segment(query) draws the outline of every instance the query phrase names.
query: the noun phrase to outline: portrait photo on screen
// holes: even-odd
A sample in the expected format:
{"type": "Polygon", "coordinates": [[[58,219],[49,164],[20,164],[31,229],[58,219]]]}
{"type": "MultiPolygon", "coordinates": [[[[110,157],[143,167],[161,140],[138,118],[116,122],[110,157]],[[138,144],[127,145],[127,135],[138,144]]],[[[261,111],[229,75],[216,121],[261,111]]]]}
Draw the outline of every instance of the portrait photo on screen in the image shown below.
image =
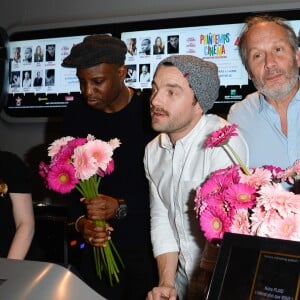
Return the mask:
{"type": "Polygon", "coordinates": [[[13,55],[11,59],[14,63],[21,63],[21,47],[14,47],[12,53],[13,51],[13,55]]]}
{"type": "Polygon", "coordinates": [[[35,49],[34,56],[34,62],[36,63],[40,62],[43,62],[44,58],[44,52],[41,46],[39,45],[37,45],[35,49]]]}
{"type": "Polygon", "coordinates": [[[127,50],[127,54],[131,56],[133,56],[137,54],[137,45],[136,38],[129,38],[126,40],[127,50]]]}
{"type": "Polygon", "coordinates": [[[164,41],[163,41],[161,36],[157,36],[155,39],[153,47],[153,54],[155,55],[164,54],[165,52],[165,45],[164,41]]]}
{"type": "Polygon", "coordinates": [[[56,45],[54,44],[48,44],[50,45],[46,45],[46,60],[47,62],[54,61],[55,61],[56,49],[56,45]]]}
{"type": "Polygon", "coordinates": [[[142,55],[150,55],[151,51],[151,39],[147,37],[148,38],[142,38],[140,43],[139,54],[142,55]]]}
{"type": "Polygon", "coordinates": [[[178,54],[179,52],[179,36],[177,35],[170,35],[169,37],[168,35],[168,39],[167,50],[168,54],[178,54]]]}
{"type": "Polygon", "coordinates": [[[24,50],[23,59],[23,63],[31,63],[32,61],[32,47],[26,47],[24,50]]]}
{"type": "Polygon", "coordinates": [[[135,64],[133,65],[126,65],[127,69],[126,78],[125,77],[125,82],[129,84],[131,83],[135,83],[137,80],[137,69],[136,71],[137,66],[135,64]]]}
{"type": "Polygon", "coordinates": [[[19,88],[21,83],[19,82],[21,82],[20,75],[20,71],[13,71],[12,73],[11,71],[10,80],[10,84],[11,88],[16,89],[14,88],[19,88]]]}
{"type": "Polygon", "coordinates": [[[22,86],[24,89],[29,88],[31,87],[32,83],[31,71],[30,70],[27,70],[23,71],[23,77],[22,86]]]}
{"type": "Polygon", "coordinates": [[[37,72],[36,70],[36,73],[33,84],[34,87],[38,87],[42,86],[43,80],[42,74],[42,70],[38,70],[37,72]]]}
{"type": "Polygon", "coordinates": [[[149,83],[151,78],[150,75],[150,64],[143,64],[141,65],[140,66],[140,73],[139,71],[140,76],[139,79],[140,83],[149,83]]]}

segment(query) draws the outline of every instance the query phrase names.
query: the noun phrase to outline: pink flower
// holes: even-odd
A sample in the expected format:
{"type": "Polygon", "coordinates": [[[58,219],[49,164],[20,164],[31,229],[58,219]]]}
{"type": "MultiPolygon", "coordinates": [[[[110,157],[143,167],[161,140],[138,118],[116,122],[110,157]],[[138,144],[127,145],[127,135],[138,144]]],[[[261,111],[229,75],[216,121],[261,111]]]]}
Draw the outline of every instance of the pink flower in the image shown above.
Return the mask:
{"type": "Polygon", "coordinates": [[[44,162],[40,162],[39,167],[39,175],[44,179],[46,179],[47,176],[49,171],[49,166],[44,162]]]}
{"type": "Polygon", "coordinates": [[[253,187],[249,185],[241,183],[237,183],[239,184],[231,184],[225,192],[224,190],[224,195],[225,199],[229,202],[232,207],[237,208],[252,208],[255,204],[255,197],[256,189],[253,187]]]}
{"type": "Polygon", "coordinates": [[[292,184],[296,182],[294,181],[300,178],[300,160],[296,160],[294,164],[290,167],[280,173],[279,176],[282,180],[286,181],[292,184]]]}
{"type": "Polygon", "coordinates": [[[205,147],[213,148],[214,147],[221,146],[227,143],[231,136],[237,136],[237,134],[235,131],[237,127],[238,126],[235,124],[231,125],[227,125],[222,128],[219,130],[213,132],[210,136],[205,142],[205,147]]]}
{"type": "Polygon", "coordinates": [[[88,134],[87,139],[87,141],[90,141],[95,140],[95,136],[91,135],[92,134],[88,134]]]}
{"type": "Polygon", "coordinates": [[[250,235],[251,233],[250,228],[249,213],[247,209],[237,209],[232,219],[232,223],[230,228],[230,232],[250,235]]]}
{"type": "Polygon", "coordinates": [[[221,240],[223,238],[224,232],[229,231],[230,224],[230,220],[226,214],[223,210],[217,208],[213,209],[211,208],[207,208],[207,209],[203,211],[202,216],[200,219],[200,225],[203,231],[204,231],[204,235],[207,239],[208,241],[213,242],[221,240]]]}
{"type": "Polygon", "coordinates": [[[221,175],[221,173],[217,173],[206,181],[200,186],[196,189],[196,195],[194,200],[195,202],[195,210],[199,213],[200,213],[205,209],[208,204],[211,206],[213,205],[222,207],[223,203],[223,196],[222,192],[224,188],[229,182],[227,183],[226,179],[226,175],[221,175]]]}
{"type": "Polygon", "coordinates": [[[257,231],[257,235],[262,236],[276,238],[280,239],[295,240],[299,241],[300,235],[300,230],[298,225],[300,221],[299,214],[291,214],[284,218],[279,215],[276,210],[270,210],[266,215],[265,219],[261,224],[257,231]]]}
{"type": "Polygon", "coordinates": [[[119,139],[115,138],[113,139],[112,139],[108,142],[109,144],[112,148],[114,150],[120,146],[120,144],[121,144],[119,139]]]}
{"type": "Polygon", "coordinates": [[[197,193],[198,193],[200,197],[207,197],[207,196],[219,193],[222,190],[223,186],[224,176],[220,175],[220,176],[217,175],[212,177],[208,180],[198,189],[197,193]]]}
{"type": "Polygon", "coordinates": [[[234,183],[237,183],[239,180],[239,176],[237,166],[233,166],[228,168],[218,170],[212,173],[211,177],[208,179],[199,187],[198,192],[200,197],[204,197],[209,196],[209,195],[218,193],[224,190],[229,186],[234,183]]]}
{"type": "Polygon", "coordinates": [[[114,170],[114,161],[115,160],[111,159],[108,164],[106,170],[102,171],[104,170],[100,169],[98,171],[98,175],[101,177],[105,177],[103,176],[111,174],[114,170]]]}
{"type": "Polygon", "coordinates": [[[64,151],[73,152],[75,151],[73,150],[80,146],[84,145],[87,141],[87,139],[83,138],[78,138],[74,139],[67,143],[67,145],[63,148],[67,149],[64,151]]]}
{"type": "Polygon", "coordinates": [[[283,172],[282,168],[270,165],[264,165],[262,168],[270,171],[272,175],[272,180],[276,181],[280,181],[280,177],[279,177],[282,172],[283,172]]]}
{"type": "Polygon", "coordinates": [[[113,154],[113,149],[110,145],[109,143],[99,140],[94,140],[87,143],[86,143],[84,147],[84,151],[86,152],[87,156],[94,158],[96,162],[98,168],[99,168],[103,171],[105,171],[109,162],[110,162],[111,158],[113,154]]]}
{"type": "Polygon", "coordinates": [[[61,151],[56,154],[53,158],[51,162],[51,165],[60,164],[70,164],[72,161],[72,157],[74,149],[65,145],[66,146],[61,147],[61,151]]]}
{"type": "Polygon", "coordinates": [[[295,194],[284,189],[281,184],[268,184],[262,186],[259,191],[259,196],[257,200],[259,205],[264,206],[265,210],[276,209],[282,217],[286,217],[291,212],[295,213],[300,214],[300,195],[295,195],[295,194]]]}
{"type": "Polygon", "coordinates": [[[48,154],[50,157],[54,157],[61,149],[64,146],[70,141],[74,139],[73,137],[69,136],[65,137],[63,137],[57,140],[56,139],[53,143],[52,142],[48,148],[48,154]]]}
{"type": "Polygon", "coordinates": [[[66,164],[62,165],[56,165],[49,169],[48,176],[48,184],[49,188],[62,194],[68,193],[72,191],[77,183],[78,183],[78,179],[75,176],[75,172],[74,168],[70,165],[66,164]]]}
{"type": "Polygon", "coordinates": [[[77,188],[82,193],[88,190],[91,192],[91,186],[94,186],[93,191],[97,188],[100,182],[96,178],[91,179],[90,187],[88,188],[81,182],[89,179],[95,175],[103,175],[112,173],[114,169],[114,162],[112,158],[113,152],[114,149],[120,146],[120,141],[116,138],[106,142],[96,139],[93,135],[89,134],[86,138],[76,138],[69,136],[55,140],[48,148],[48,154],[51,159],[49,166],[43,162],[40,163],[39,168],[39,174],[44,180],[47,188],[64,193],[73,186],[73,188],[77,188]],[[72,178],[76,178],[76,182],[81,184],[74,186],[72,178]],[[58,187],[54,185],[58,183],[58,187]]]}
{"type": "Polygon", "coordinates": [[[293,165],[294,172],[295,171],[298,175],[300,172],[300,159],[299,159],[295,161],[293,165]]]}
{"type": "Polygon", "coordinates": [[[271,182],[272,175],[271,171],[266,169],[260,168],[256,168],[254,169],[250,169],[250,173],[249,175],[241,174],[241,183],[245,183],[255,187],[258,187],[264,184],[271,182]]]}
{"type": "Polygon", "coordinates": [[[271,232],[271,237],[280,239],[293,240],[298,240],[299,242],[300,236],[300,231],[299,226],[300,222],[299,213],[298,215],[294,214],[292,214],[288,216],[287,217],[278,219],[276,223],[276,229],[272,234],[271,232]]]}
{"type": "Polygon", "coordinates": [[[70,163],[68,164],[72,163],[72,156],[76,147],[83,145],[86,143],[86,139],[82,138],[73,139],[74,139],[69,140],[66,144],[61,147],[60,150],[52,159],[51,165],[57,164],[70,163]]]}
{"type": "Polygon", "coordinates": [[[98,169],[98,165],[96,160],[95,157],[89,155],[89,154],[86,150],[86,146],[81,146],[76,148],[75,148],[73,156],[72,155],[73,163],[74,167],[76,171],[76,177],[77,177],[81,180],[87,180],[94,175],[97,174],[98,169]]]}
{"type": "Polygon", "coordinates": [[[239,178],[239,173],[240,167],[237,165],[233,165],[226,168],[219,169],[213,172],[212,171],[211,177],[219,175],[226,176],[224,175],[232,177],[232,182],[238,182],[239,178]]]}
{"type": "Polygon", "coordinates": [[[262,222],[263,222],[267,212],[264,208],[263,206],[256,205],[253,209],[252,207],[250,214],[249,212],[250,217],[249,215],[250,228],[251,232],[253,235],[257,235],[257,231],[262,222]]]}

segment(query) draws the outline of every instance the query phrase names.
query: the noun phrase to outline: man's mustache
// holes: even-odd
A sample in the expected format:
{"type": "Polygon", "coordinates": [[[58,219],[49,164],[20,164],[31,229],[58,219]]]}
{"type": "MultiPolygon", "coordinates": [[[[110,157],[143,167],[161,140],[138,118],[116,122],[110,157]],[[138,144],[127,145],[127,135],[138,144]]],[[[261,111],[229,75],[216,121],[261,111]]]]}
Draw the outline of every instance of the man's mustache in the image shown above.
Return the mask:
{"type": "Polygon", "coordinates": [[[151,114],[155,113],[160,114],[168,115],[168,112],[163,109],[164,108],[156,107],[152,107],[150,110],[151,114]]]}

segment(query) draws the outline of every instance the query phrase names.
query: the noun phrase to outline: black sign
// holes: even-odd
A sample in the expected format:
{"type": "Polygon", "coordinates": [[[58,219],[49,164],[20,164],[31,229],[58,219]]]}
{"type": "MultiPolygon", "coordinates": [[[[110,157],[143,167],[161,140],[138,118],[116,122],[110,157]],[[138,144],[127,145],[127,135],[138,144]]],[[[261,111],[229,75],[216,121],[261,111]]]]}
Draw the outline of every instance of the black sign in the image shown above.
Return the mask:
{"type": "Polygon", "coordinates": [[[207,298],[209,300],[269,300],[273,299],[286,300],[298,300],[300,296],[300,242],[267,238],[236,234],[226,233],[222,242],[216,266],[213,275],[207,298]]]}

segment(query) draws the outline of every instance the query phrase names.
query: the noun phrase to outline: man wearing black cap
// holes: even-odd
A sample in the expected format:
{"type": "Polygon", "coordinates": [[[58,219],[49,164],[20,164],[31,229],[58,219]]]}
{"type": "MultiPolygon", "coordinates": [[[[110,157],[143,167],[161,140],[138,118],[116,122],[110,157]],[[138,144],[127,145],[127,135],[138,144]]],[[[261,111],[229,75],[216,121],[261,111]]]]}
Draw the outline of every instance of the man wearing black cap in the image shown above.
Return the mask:
{"type": "MultiPolygon", "coordinates": [[[[190,55],[176,55],[163,59],[157,67],[152,84],[152,95],[150,101],[151,109],[152,127],[161,133],[147,145],[144,158],[145,171],[150,184],[151,230],[151,235],[154,254],[157,260],[159,272],[159,286],[148,293],[148,300],[168,299],[172,300],[197,299],[203,299],[200,278],[201,271],[200,267],[201,251],[205,242],[205,238],[201,232],[194,208],[193,196],[196,188],[203,182],[210,173],[218,169],[227,167],[233,163],[229,156],[222,147],[212,148],[205,148],[204,143],[209,134],[223,127],[228,122],[212,114],[205,114],[213,105],[218,96],[219,86],[218,68],[215,64],[190,55]]],[[[229,142],[244,162],[248,162],[248,153],[247,146],[241,136],[237,136],[229,142]]]]}
{"type": "Polygon", "coordinates": [[[146,143],[154,136],[154,132],[151,128],[149,108],[149,101],[140,93],[126,87],[124,83],[127,71],[124,63],[127,50],[126,44],[119,39],[106,35],[91,35],[72,48],[69,56],[64,59],[62,66],[76,68],[83,98],[75,101],[69,105],[64,116],[63,127],[64,134],[76,137],[85,137],[89,134],[106,141],[115,138],[120,139],[121,145],[114,153],[115,168],[113,173],[102,178],[100,186],[100,196],[85,203],[79,201],[80,195],[73,193],[68,202],[69,219],[76,221],[75,226],[87,243],[83,251],[80,272],[86,282],[103,296],[108,299],[145,299],[147,292],[155,283],[156,273],[150,238],[150,218],[147,181],[144,174],[143,165],[143,154],[146,143]],[[103,246],[109,237],[103,228],[94,226],[92,220],[106,219],[114,230],[111,236],[125,264],[125,269],[120,271],[120,283],[115,283],[112,288],[105,277],[100,280],[96,274],[93,258],[93,246],[103,246]]]}

